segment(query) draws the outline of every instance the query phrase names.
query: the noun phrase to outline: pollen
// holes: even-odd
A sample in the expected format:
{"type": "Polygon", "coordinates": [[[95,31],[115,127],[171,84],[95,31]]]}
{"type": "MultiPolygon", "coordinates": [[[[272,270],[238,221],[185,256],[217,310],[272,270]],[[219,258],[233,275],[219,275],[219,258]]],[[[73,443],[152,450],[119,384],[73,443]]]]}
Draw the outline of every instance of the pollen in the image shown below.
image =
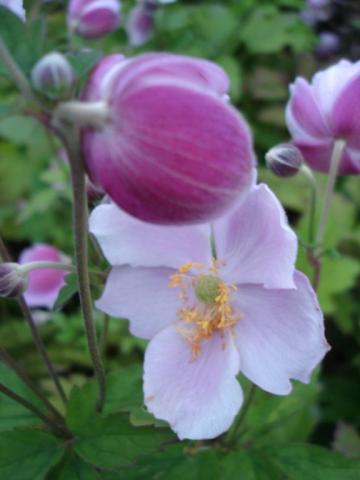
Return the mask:
{"type": "Polygon", "coordinates": [[[183,304],[178,310],[178,319],[179,321],[178,332],[190,343],[192,352],[192,360],[196,360],[201,353],[201,345],[203,340],[211,338],[216,332],[224,335],[225,330],[232,329],[241,317],[235,313],[231,303],[233,294],[236,290],[236,285],[228,285],[222,281],[218,274],[219,268],[218,261],[214,260],[209,268],[200,263],[190,262],[181,266],[177,272],[170,277],[169,287],[178,288],[178,295],[183,304]]]}

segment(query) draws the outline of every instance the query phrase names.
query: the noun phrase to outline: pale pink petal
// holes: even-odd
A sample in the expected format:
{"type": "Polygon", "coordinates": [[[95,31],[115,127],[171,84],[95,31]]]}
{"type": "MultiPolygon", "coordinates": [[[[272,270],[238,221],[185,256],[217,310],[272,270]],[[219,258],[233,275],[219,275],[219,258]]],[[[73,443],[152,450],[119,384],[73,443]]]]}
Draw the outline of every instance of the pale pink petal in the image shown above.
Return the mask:
{"type": "Polygon", "coordinates": [[[298,272],[294,275],[297,289],[289,290],[273,290],[265,289],[258,285],[240,285],[236,305],[242,315],[236,326],[236,340],[240,357],[241,370],[250,380],[263,389],[271,393],[282,395],[288,394],[292,387],[290,379],[300,380],[305,383],[309,382],[311,373],[321,360],[329,348],[324,335],[324,328],[323,317],[315,295],[306,277],[298,272]]]}
{"type": "Polygon", "coordinates": [[[177,290],[169,286],[170,276],[176,271],[165,268],[134,268],[126,267],[114,267],[109,274],[102,296],[96,303],[96,307],[108,314],[115,317],[129,319],[131,332],[136,336],[147,339],[151,338],[162,329],[174,322],[178,309],[181,305],[177,290]]]}
{"type": "MultiPolygon", "coordinates": [[[[315,144],[309,142],[295,141],[293,142],[301,151],[306,162],[317,171],[328,173],[330,165],[333,147],[333,141],[315,144]]],[[[339,175],[358,174],[360,171],[360,160],[358,152],[345,147],[339,169],[339,175]]]]}
{"type": "Polygon", "coordinates": [[[351,78],[358,68],[357,63],[352,63],[347,60],[342,60],[337,63],[315,74],[312,80],[313,90],[314,88],[314,94],[319,104],[321,109],[328,118],[339,93],[351,78]]]}
{"type": "Polygon", "coordinates": [[[338,138],[346,138],[349,145],[354,148],[360,149],[360,69],[359,67],[357,74],[352,76],[351,81],[345,85],[339,94],[333,107],[332,114],[332,125],[335,133],[338,138]]]}
{"type": "Polygon", "coordinates": [[[239,284],[246,283],[258,283],[270,288],[294,288],[293,275],[297,249],[297,237],[288,225],[285,213],[279,201],[266,185],[260,184],[254,188],[236,210],[230,215],[214,223],[214,231],[218,260],[226,262],[220,272],[228,282],[239,284]]]}
{"type": "Polygon", "coordinates": [[[202,351],[197,359],[193,361],[190,345],[178,331],[175,326],[171,326],[157,334],[149,345],[145,353],[144,374],[144,388],[145,402],[148,410],[158,418],[167,421],[180,439],[211,439],[226,431],[232,423],[242,403],[242,392],[236,377],[239,370],[239,357],[230,337],[224,345],[224,339],[217,335],[202,343],[202,351]]]}
{"type": "MultiPolygon", "coordinates": [[[[47,269],[37,269],[30,272],[28,286],[24,293],[24,297],[27,303],[31,307],[40,307],[53,308],[55,301],[61,289],[65,284],[64,278],[67,273],[61,270],[45,268],[47,269]]],[[[19,264],[40,261],[45,261],[64,262],[64,255],[53,246],[44,244],[35,244],[22,252],[19,258],[19,264]]]]}
{"type": "Polygon", "coordinates": [[[103,204],[94,209],[90,217],[89,224],[90,231],[97,239],[104,254],[111,265],[118,265],[129,264],[133,266],[158,267],[163,266],[177,269],[183,264],[190,261],[197,261],[209,264],[211,256],[210,245],[210,231],[208,226],[194,225],[196,226],[167,227],[150,224],[137,219],[129,215],[113,204],[103,204]]]}
{"type": "Polygon", "coordinates": [[[306,80],[300,77],[296,79],[295,83],[291,87],[291,94],[290,107],[293,115],[301,127],[309,134],[314,137],[321,136],[321,137],[330,135],[330,130],[322,114],[311,87],[306,80]]]}

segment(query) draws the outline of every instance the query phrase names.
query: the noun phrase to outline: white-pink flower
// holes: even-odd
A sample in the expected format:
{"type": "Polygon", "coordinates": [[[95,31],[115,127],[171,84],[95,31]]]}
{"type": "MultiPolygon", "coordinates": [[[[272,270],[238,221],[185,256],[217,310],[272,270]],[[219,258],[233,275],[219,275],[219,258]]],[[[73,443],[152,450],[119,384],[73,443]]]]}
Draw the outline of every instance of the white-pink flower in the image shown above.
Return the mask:
{"type": "MultiPolygon", "coordinates": [[[[31,307],[44,307],[52,309],[59,293],[61,289],[65,284],[64,277],[68,273],[62,270],[48,268],[32,270],[29,275],[28,285],[23,295],[27,304],[31,307]]],[[[22,251],[18,263],[23,264],[31,262],[45,261],[50,262],[67,262],[67,257],[53,246],[45,244],[36,244],[22,251]]]]}
{"type": "Polygon", "coordinates": [[[360,174],[360,123],[359,119],[360,99],[360,61],[352,63],[346,60],[341,60],[336,64],[315,74],[310,84],[303,77],[298,77],[290,87],[290,98],[286,110],[286,122],[295,144],[301,151],[306,161],[313,169],[323,172],[328,172],[334,143],[338,140],[345,140],[345,144],[339,168],[339,175],[360,174]]]}
{"type": "Polygon", "coordinates": [[[23,21],[25,21],[26,14],[25,10],[23,6],[23,0],[0,0],[0,6],[4,6],[10,10],[15,14],[23,21]]]}
{"type": "Polygon", "coordinates": [[[304,275],[294,270],[297,247],[296,236],[288,226],[285,214],[278,200],[265,185],[255,187],[235,211],[210,226],[204,225],[176,227],[163,227],[142,222],[128,215],[112,204],[99,205],[90,217],[90,230],[97,238],[112,268],[97,307],[110,315],[129,319],[131,333],[150,341],[145,354],[144,375],[145,404],[150,412],[169,423],[180,439],[207,439],[216,437],[229,428],[242,405],[243,395],[236,376],[240,372],[266,391],[284,396],[292,390],[290,379],[308,382],[312,371],[329,349],[324,336],[323,317],[312,288],[304,275]],[[213,259],[215,244],[217,260],[213,259]]]}

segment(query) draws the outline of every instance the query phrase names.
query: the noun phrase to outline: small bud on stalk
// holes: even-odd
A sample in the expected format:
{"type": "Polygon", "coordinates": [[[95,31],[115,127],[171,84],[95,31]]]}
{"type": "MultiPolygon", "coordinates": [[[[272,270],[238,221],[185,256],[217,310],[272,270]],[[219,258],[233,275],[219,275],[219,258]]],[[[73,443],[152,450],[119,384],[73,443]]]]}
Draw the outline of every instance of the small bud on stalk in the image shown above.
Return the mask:
{"type": "Polygon", "coordinates": [[[295,146],[291,144],[279,144],[268,151],[265,156],[266,162],[268,167],[276,176],[283,177],[290,177],[296,175],[299,171],[304,161],[303,156],[300,150],[295,146]]]}
{"type": "Polygon", "coordinates": [[[0,297],[15,297],[21,294],[26,290],[28,282],[28,275],[23,273],[20,265],[16,263],[8,262],[0,264],[0,297]]]}
{"type": "Polygon", "coordinates": [[[115,30],[118,26],[121,20],[120,13],[121,3],[117,0],[70,0],[68,10],[68,26],[71,31],[85,38],[100,38],[115,30]]]}
{"type": "Polygon", "coordinates": [[[40,60],[36,64],[33,69],[31,75],[33,85],[38,91],[49,97],[54,98],[64,97],[70,90],[74,83],[74,73],[72,68],[65,56],[57,52],[53,52],[46,55],[40,60]]]}

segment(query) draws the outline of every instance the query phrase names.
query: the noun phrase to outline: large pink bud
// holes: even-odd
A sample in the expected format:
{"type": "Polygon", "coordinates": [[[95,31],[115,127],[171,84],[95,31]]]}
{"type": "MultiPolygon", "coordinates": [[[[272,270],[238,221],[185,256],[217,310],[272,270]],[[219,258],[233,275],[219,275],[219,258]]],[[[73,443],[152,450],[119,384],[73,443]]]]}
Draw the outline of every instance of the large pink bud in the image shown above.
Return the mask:
{"type": "Polygon", "coordinates": [[[117,0],[70,0],[68,8],[68,23],[69,29],[81,36],[87,38],[99,38],[115,30],[118,26],[120,22],[120,2],[117,0]]]}
{"type": "Polygon", "coordinates": [[[250,131],[244,119],[228,102],[229,81],[224,71],[216,65],[208,61],[170,54],[160,53],[141,55],[134,59],[125,59],[120,55],[111,55],[100,61],[94,70],[83,94],[83,100],[102,106],[107,108],[106,121],[103,125],[85,130],[83,134],[83,146],[87,170],[92,180],[100,185],[116,204],[129,213],[145,221],[162,224],[183,224],[207,221],[218,216],[234,204],[253,182],[255,161],[250,131]]]}
{"type": "Polygon", "coordinates": [[[329,172],[331,153],[336,140],[345,140],[345,144],[339,170],[339,175],[354,174],[360,174],[360,123],[359,119],[360,105],[360,61],[353,63],[343,60],[336,64],[316,74],[310,84],[303,78],[297,78],[295,82],[290,88],[290,98],[286,112],[287,125],[295,144],[302,152],[307,163],[316,170],[323,172],[329,172]]]}

